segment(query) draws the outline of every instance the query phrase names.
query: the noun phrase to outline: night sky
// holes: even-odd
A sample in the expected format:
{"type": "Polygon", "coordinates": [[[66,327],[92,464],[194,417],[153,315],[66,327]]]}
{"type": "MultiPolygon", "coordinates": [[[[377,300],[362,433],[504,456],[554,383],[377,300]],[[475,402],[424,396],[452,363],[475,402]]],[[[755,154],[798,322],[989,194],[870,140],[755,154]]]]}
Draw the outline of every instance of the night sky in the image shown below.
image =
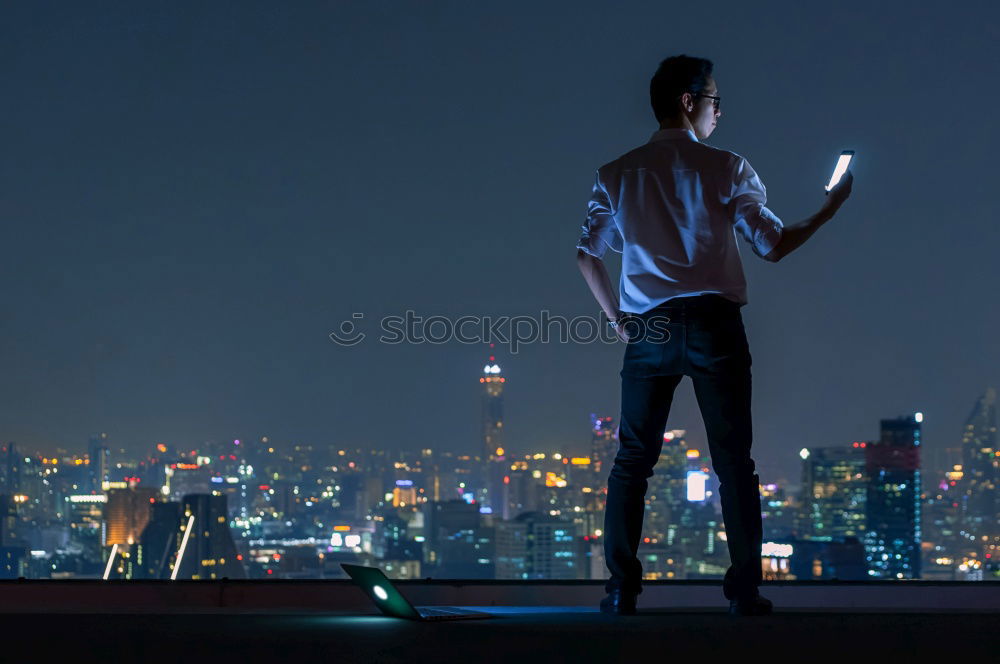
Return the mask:
{"type": "MultiPolygon", "coordinates": [[[[661,58],[680,53],[711,58],[723,103],[719,126],[706,143],[745,155],[768,187],[768,207],[789,225],[817,211],[838,152],[856,149],[854,193],[836,217],[780,265],[760,261],[740,239],[750,297],[743,312],[753,357],[755,456],[762,481],[799,480],[798,449],[877,438],[880,419],[922,410],[928,465],[943,463],[977,397],[1000,380],[996,182],[1000,9],[996,3],[889,3],[325,2],[34,2],[4,3],[0,20],[2,279],[0,294],[0,436],[29,450],[85,452],[88,434],[105,430],[112,446],[140,454],[158,441],[193,447],[205,441],[268,436],[277,443],[480,452],[480,374],[488,353],[481,344],[379,344],[378,319],[390,315],[598,315],[599,309],[576,266],[575,249],[596,167],[645,142],[657,127],[648,100],[648,83],[661,58]],[[327,336],[358,312],[368,339],[353,347],[336,346],[327,336]]],[[[622,344],[534,344],[495,351],[504,373],[507,447],[513,453],[589,449],[588,413],[618,416],[622,344]]],[[[704,428],[688,378],[679,386],[668,423],[702,445],[704,428]]],[[[619,256],[609,250],[606,263],[617,285],[619,256]]]]}

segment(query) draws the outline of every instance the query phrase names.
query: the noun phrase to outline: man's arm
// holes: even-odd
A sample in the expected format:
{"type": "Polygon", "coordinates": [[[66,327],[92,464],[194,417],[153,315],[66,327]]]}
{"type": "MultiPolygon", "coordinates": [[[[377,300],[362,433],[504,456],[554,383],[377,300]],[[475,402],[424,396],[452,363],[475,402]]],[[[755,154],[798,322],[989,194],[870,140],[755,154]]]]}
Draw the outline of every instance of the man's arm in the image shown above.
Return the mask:
{"type": "Polygon", "coordinates": [[[761,257],[770,262],[778,262],[782,258],[803,245],[821,226],[832,218],[832,214],[825,211],[821,211],[795,224],[784,227],[778,244],[767,254],[761,257]]]}
{"type": "Polygon", "coordinates": [[[609,319],[616,319],[619,314],[619,305],[616,293],[602,259],[593,256],[578,248],[577,253],[577,264],[593,294],[609,319]]]}
{"type": "Polygon", "coordinates": [[[795,224],[783,228],[782,234],[776,246],[767,254],[762,257],[771,262],[777,262],[782,258],[803,245],[823,224],[832,219],[843,203],[850,195],[852,189],[853,177],[852,172],[848,171],[840,181],[827,195],[827,199],[819,212],[795,224]]]}

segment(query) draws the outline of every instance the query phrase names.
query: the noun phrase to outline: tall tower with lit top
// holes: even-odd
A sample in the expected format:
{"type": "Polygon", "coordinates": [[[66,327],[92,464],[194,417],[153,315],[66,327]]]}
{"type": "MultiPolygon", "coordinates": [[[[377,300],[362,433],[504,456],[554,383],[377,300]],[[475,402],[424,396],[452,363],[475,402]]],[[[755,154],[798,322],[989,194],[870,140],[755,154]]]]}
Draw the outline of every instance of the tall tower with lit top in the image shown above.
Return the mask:
{"type": "Polygon", "coordinates": [[[506,451],[504,447],[503,424],[503,393],[505,382],[495,356],[491,353],[479,379],[482,389],[482,427],[483,449],[482,465],[484,475],[483,490],[479,498],[483,505],[482,510],[506,518],[505,500],[506,486],[503,480],[506,463],[506,451]]]}
{"type": "Polygon", "coordinates": [[[479,380],[483,387],[482,398],[482,431],[484,450],[483,460],[488,460],[506,455],[503,449],[503,393],[505,377],[501,376],[501,368],[496,362],[496,357],[491,354],[479,380]]]}

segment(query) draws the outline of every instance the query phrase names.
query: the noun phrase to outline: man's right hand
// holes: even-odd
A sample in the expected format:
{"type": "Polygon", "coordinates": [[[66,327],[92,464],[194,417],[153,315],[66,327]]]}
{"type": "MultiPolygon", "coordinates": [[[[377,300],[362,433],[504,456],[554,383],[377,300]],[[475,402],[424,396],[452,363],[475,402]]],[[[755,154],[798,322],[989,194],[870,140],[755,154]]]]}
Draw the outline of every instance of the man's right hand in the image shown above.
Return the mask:
{"type": "Polygon", "coordinates": [[[837,184],[828,192],[824,203],[819,212],[795,224],[784,226],[778,244],[763,258],[771,262],[777,262],[800,247],[814,234],[817,229],[832,218],[851,193],[853,177],[849,169],[837,184]]]}
{"type": "Polygon", "coordinates": [[[830,217],[834,215],[843,203],[850,195],[852,189],[853,175],[849,169],[842,177],[840,181],[828,192],[826,200],[823,205],[821,211],[830,217]]]}

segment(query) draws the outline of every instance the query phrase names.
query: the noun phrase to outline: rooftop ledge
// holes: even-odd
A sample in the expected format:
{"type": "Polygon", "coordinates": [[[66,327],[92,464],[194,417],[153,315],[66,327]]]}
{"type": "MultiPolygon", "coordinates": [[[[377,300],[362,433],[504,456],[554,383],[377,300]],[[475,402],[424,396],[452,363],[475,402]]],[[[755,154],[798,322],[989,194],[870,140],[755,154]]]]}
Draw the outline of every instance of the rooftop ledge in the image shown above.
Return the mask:
{"type": "MultiPolygon", "coordinates": [[[[56,580],[0,581],[0,613],[224,613],[322,613],[373,614],[378,612],[368,598],[351,580],[122,580],[76,579],[56,580]]],[[[773,601],[776,611],[892,612],[1000,612],[1000,581],[973,582],[900,580],[896,581],[773,581],[762,584],[761,593],[773,601]]],[[[412,604],[480,607],[500,613],[571,612],[595,610],[604,593],[604,581],[412,580],[393,581],[412,604]]],[[[646,581],[638,601],[638,609],[717,610],[729,604],[722,594],[721,581],[707,580],[646,581]]]]}

